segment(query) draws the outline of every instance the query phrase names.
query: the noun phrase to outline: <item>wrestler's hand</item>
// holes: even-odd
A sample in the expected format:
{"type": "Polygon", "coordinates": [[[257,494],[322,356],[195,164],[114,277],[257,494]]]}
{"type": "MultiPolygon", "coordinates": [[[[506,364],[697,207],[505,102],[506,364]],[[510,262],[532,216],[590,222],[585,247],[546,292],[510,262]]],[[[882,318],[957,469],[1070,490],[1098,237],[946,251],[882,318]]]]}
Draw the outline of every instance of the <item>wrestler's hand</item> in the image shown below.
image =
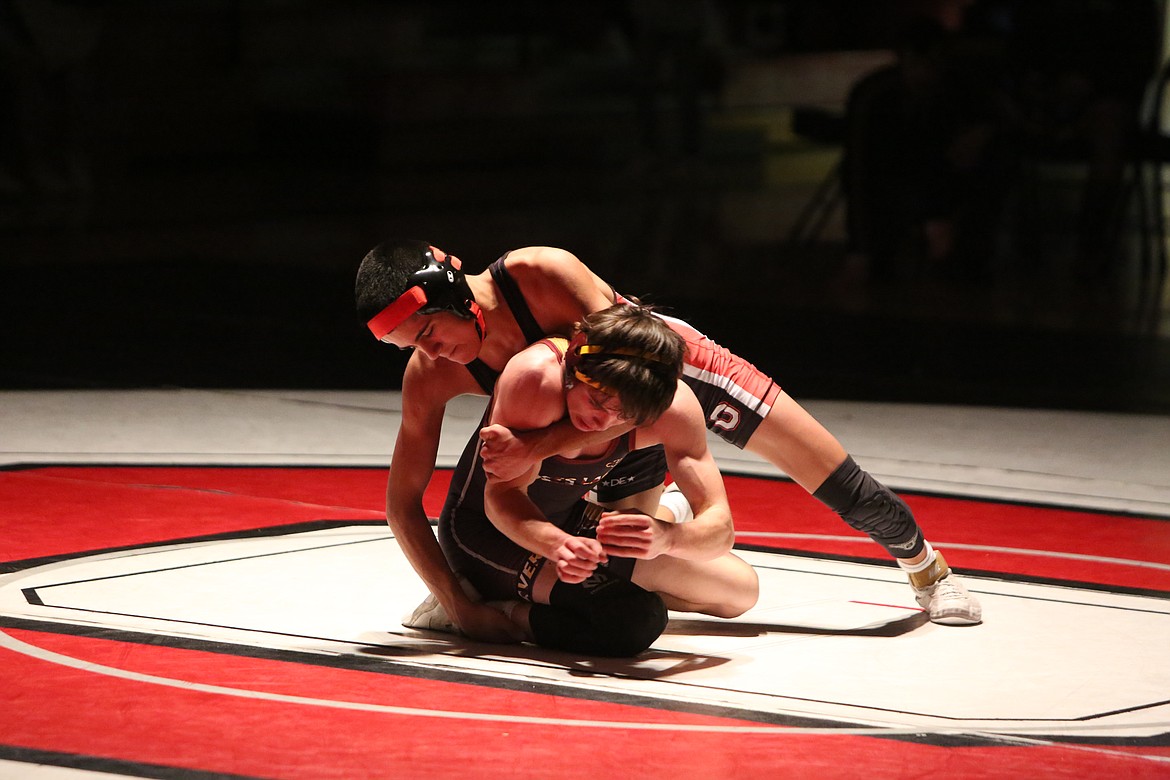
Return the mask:
{"type": "Polygon", "coordinates": [[[497,424],[492,424],[480,430],[479,435],[482,443],[480,451],[485,472],[491,477],[506,482],[516,479],[529,470],[537,460],[523,439],[507,427],[497,424]]]}
{"type": "Polygon", "coordinates": [[[603,546],[606,553],[618,557],[641,559],[652,559],[668,551],[670,544],[670,534],[672,526],[641,512],[633,511],[613,511],[604,513],[598,522],[597,531],[597,539],[603,546]]]}
{"type": "Polygon", "coordinates": [[[598,565],[608,562],[608,558],[602,546],[597,540],[583,537],[568,537],[554,552],[550,559],[555,562],[558,578],[568,584],[576,584],[584,581],[594,572],[598,565]]]}
{"type": "Polygon", "coordinates": [[[495,643],[517,643],[525,640],[524,631],[499,610],[482,603],[468,601],[453,619],[463,634],[474,640],[495,643]]]}

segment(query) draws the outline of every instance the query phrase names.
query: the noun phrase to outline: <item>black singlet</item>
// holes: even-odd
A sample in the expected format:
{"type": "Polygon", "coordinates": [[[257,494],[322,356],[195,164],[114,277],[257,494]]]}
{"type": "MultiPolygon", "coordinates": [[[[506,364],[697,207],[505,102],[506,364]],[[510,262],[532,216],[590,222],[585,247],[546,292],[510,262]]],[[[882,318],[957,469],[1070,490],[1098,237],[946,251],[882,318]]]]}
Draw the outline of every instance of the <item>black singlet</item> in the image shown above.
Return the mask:
{"type": "MultiPolygon", "coordinates": [[[[525,338],[529,344],[535,343],[547,335],[539,325],[515,281],[507,271],[505,263],[508,252],[489,265],[489,271],[503,299],[507,305],[525,338]]],[[[490,395],[500,374],[477,357],[465,366],[484,392],[490,395]]]]}
{"type": "MultiPolygon", "coordinates": [[[[488,518],[484,506],[484,491],[487,479],[480,456],[477,437],[473,437],[466,445],[453,475],[439,522],[438,536],[445,555],[452,568],[467,577],[484,598],[528,598],[532,572],[544,564],[544,559],[522,548],[499,531],[488,518]],[[527,565],[532,571],[522,574],[527,565]]],[[[542,462],[538,478],[527,489],[528,495],[548,521],[573,535],[593,535],[593,522],[584,517],[585,494],[621,463],[636,441],[631,430],[615,438],[604,453],[576,458],[553,456],[542,462]]],[[[627,579],[633,567],[632,560],[615,558],[614,572],[627,579]]],[[[546,342],[561,360],[566,342],[562,339],[550,339],[546,342]]],[[[480,425],[486,425],[492,412],[490,404],[480,425]]]]}

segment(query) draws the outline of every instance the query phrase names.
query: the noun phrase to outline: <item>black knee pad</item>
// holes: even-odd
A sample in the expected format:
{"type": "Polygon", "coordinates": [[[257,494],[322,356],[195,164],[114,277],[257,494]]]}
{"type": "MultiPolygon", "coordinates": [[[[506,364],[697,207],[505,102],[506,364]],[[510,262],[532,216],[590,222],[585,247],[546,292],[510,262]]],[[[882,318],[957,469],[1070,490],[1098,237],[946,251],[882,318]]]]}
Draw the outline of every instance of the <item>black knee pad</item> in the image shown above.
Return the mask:
{"type": "Polygon", "coordinates": [[[661,597],[622,579],[606,578],[599,582],[593,577],[587,583],[572,585],[557,583],[552,590],[549,605],[534,604],[530,613],[530,624],[537,643],[552,648],[607,657],[631,657],[643,652],[660,636],[668,621],[667,609],[661,597]]]}
{"type": "Polygon", "coordinates": [[[865,533],[885,548],[896,558],[912,558],[924,549],[924,540],[919,527],[907,505],[896,495],[859,467],[849,455],[845,460],[812,495],[835,511],[850,526],[865,533]]]}

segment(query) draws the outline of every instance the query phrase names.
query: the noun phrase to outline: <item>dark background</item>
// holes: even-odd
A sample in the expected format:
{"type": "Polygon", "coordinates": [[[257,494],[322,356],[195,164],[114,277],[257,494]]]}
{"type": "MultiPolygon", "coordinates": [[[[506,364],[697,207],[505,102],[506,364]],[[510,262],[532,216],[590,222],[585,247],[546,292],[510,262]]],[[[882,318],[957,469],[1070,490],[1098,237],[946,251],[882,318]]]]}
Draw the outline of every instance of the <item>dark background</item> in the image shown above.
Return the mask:
{"type": "Polygon", "coordinates": [[[378,2],[354,0],[140,0],[112,1],[0,0],[0,48],[3,58],[0,190],[0,389],[164,387],[396,388],[404,358],[374,342],[352,313],[352,276],[366,250],[387,237],[426,238],[480,270],[509,248],[545,243],[570,249],[621,290],[665,306],[769,372],[795,396],[1170,412],[1170,324],[1147,284],[1148,192],[1127,189],[1109,273],[1086,284],[1071,265],[1084,160],[1026,158],[995,234],[1026,235],[977,272],[931,264],[909,251],[889,275],[860,272],[850,246],[842,196],[820,197],[837,182],[849,90],[866,74],[890,62],[910,19],[925,13],[943,17],[971,3],[820,0],[703,2],[378,2]]]}

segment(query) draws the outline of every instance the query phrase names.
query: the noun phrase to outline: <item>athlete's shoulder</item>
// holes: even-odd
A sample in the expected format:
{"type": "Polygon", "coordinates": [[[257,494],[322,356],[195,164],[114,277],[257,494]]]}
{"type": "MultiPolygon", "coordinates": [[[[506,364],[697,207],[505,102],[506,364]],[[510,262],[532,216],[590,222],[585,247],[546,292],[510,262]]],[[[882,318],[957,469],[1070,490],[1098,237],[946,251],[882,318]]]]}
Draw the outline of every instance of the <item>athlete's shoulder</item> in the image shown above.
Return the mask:
{"type": "Polygon", "coordinates": [[[638,428],[637,443],[638,448],[655,444],[678,445],[693,447],[697,442],[706,440],[705,420],[701,406],[692,390],[685,382],[678,381],[672,404],[654,421],[638,428]]]}
{"type": "Polygon", "coordinates": [[[547,381],[551,378],[559,377],[562,369],[562,356],[567,342],[563,339],[554,337],[540,340],[530,345],[511,358],[501,374],[501,379],[506,377],[513,380],[536,381],[547,381]]]}
{"type": "Polygon", "coordinates": [[[549,338],[537,342],[518,353],[506,365],[496,385],[494,420],[521,429],[543,428],[560,419],[564,413],[563,372],[560,356],[562,352],[549,338]]]}
{"type": "Polygon", "coordinates": [[[507,269],[528,301],[539,302],[538,320],[552,332],[563,332],[587,313],[604,308],[615,301],[612,287],[599,277],[574,254],[564,249],[540,246],[515,250],[507,256],[507,269]]]}
{"type": "Polygon", "coordinates": [[[564,249],[546,246],[531,246],[510,251],[505,259],[505,265],[510,274],[517,277],[522,281],[543,277],[560,278],[586,278],[590,271],[577,256],[564,249]]]}

